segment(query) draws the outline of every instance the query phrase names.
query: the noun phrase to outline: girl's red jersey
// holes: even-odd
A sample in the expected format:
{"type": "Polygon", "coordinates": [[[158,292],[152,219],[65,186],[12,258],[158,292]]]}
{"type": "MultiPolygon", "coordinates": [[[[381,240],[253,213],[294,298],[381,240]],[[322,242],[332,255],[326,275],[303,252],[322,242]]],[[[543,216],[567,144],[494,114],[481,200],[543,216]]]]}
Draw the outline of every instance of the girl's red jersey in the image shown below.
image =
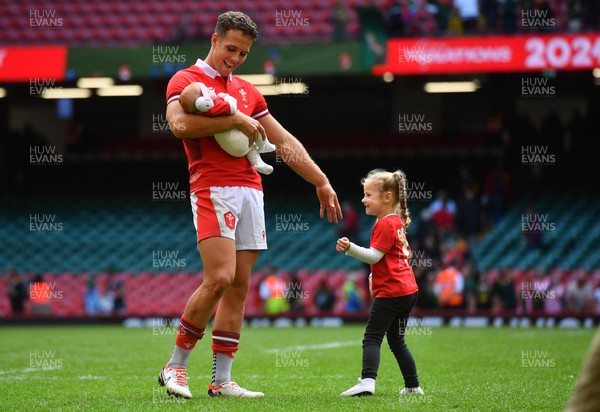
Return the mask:
{"type": "Polygon", "coordinates": [[[378,298],[392,298],[409,295],[417,292],[418,288],[412,268],[410,264],[411,250],[407,240],[401,217],[397,214],[389,214],[376,222],[372,230],[370,246],[385,253],[382,259],[375,264],[371,265],[373,297],[378,298]]]}

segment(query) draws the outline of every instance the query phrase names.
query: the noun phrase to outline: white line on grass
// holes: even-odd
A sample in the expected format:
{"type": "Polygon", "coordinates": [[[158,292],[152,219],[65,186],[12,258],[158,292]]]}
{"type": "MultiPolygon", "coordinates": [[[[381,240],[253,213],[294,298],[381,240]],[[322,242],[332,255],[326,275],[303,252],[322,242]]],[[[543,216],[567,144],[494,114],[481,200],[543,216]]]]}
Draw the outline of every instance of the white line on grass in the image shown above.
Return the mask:
{"type": "Polygon", "coordinates": [[[0,370],[0,375],[8,374],[23,373],[27,373],[44,371],[57,370],[63,368],[60,366],[47,366],[49,367],[31,368],[26,368],[19,370],[0,370]]]}
{"type": "Polygon", "coordinates": [[[285,348],[277,348],[264,350],[265,353],[276,353],[281,351],[292,350],[311,350],[330,349],[343,347],[348,346],[353,346],[361,343],[361,341],[346,341],[344,342],[330,342],[321,344],[305,345],[290,346],[285,348]]]}

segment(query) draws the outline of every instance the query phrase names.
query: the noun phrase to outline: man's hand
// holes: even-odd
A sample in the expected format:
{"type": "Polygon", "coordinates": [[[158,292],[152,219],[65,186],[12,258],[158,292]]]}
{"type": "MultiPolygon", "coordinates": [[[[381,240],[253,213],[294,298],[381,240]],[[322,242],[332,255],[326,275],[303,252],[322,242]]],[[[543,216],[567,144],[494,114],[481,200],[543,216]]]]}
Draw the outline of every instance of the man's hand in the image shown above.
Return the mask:
{"type": "Polygon", "coordinates": [[[329,223],[338,223],[338,218],[343,219],[342,211],[336,194],[332,187],[328,182],[323,185],[316,187],[317,196],[319,200],[320,204],[320,217],[323,218],[326,210],[327,215],[327,219],[329,223]]]}
{"type": "Polygon", "coordinates": [[[346,237],[342,237],[337,240],[336,247],[336,251],[340,253],[348,250],[350,246],[350,242],[348,238],[346,237]]]}
{"type": "Polygon", "coordinates": [[[249,142],[248,147],[251,147],[259,137],[261,134],[264,141],[266,137],[266,133],[264,128],[259,121],[250,117],[246,115],[240,111],[238,111],[234,114],[233,114],[236,127],[242,131],[248,138],[249,142]]]}

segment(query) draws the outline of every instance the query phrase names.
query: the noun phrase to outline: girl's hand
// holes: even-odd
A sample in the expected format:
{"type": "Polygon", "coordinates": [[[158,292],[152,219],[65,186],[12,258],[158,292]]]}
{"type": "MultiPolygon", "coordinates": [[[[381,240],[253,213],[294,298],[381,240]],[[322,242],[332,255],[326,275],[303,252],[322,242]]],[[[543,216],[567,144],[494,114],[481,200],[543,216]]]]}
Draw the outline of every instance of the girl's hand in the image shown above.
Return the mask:
{"type": "Polygon", "coordinates": [[[336,249],[337,252],[344,252],[348,250],[350,246],[350,242],[348,238],[346,237],[344,237],[337,240],[336,249]]]}

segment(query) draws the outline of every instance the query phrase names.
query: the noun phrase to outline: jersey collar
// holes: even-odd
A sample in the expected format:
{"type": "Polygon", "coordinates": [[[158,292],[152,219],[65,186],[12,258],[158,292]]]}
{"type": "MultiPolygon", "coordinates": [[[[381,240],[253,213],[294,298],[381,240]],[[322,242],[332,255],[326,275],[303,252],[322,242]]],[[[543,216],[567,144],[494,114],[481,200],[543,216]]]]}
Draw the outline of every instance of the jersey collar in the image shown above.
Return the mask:
{"type": "MultiPolygon", "coordinates": [[[[199,68],[208,76],[214,79],[218,76],[220,76],[217,70],[212,67],[206,63],[201,59],[197,59],[197,61],[195,65],[199,68]]],[[[231,73],[228,77],[228,81],[232,81],[232,74],[231,73]]]]}

